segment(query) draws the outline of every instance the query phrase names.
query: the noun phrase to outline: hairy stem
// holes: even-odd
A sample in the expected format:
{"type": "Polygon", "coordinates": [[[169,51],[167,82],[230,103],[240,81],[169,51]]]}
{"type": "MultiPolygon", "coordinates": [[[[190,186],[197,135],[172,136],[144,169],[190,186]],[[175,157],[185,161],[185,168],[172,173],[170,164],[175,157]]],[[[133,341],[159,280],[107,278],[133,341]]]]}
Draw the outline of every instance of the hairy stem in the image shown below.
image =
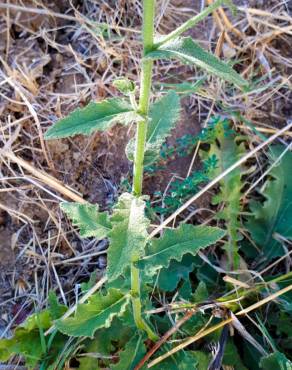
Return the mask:
{"type": "MultiPolygon", "coordinates": [[[[134,161],[133,186],[133,192],[136,196],[140,196],[142,193],[143,175],[144,165],[143,167],[146,138],[147,134],[148,116],[149,103],[151,90],[153,61],[145,59],[142,62],[140,93],[138,111],[144,119],[137,123],[135,156],[134,161]]],[[[157,336],[143,319],[142,316],[142,311],[140,291],[140,278],[139,270],[134,266],[135,258],[131,265],[131,279],[132,301],[134,318],[137,328],[145,331],[151,340],[158,340],[157,336]]],[[[155,0],[143,0],[143,51],[144,57],[147,53],[147,52],[153,49],[154,29],[155,0]]]]}
{"type": "Polygon", "coordinates": [[[167,42],[177,37],[183,33],[191,28],[209,15],[222,5],[228,1],[225,0],[216,0],[215,2],[206,8],[201,12],[197,15],[191,18],[184,23],[173,31],[167,35],[162,37],[154,44],[154,48],[157,48],[167,42]]]}

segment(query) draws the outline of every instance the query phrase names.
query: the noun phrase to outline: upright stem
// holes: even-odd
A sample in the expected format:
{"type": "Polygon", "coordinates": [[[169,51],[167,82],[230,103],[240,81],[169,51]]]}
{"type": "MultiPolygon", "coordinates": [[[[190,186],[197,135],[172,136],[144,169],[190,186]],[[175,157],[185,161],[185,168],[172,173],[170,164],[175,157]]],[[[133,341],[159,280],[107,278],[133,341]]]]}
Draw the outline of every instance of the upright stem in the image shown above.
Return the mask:
{"type": "MultiPolygon", "coordinates": [[[[143,59],[142,65],[139,102],[138,111],[144,119],[137,123],[135,156],[134,161],[133,186],[133,193],[137,196],[141,196],[142,190],[144,164],[144,156],[147,133],[148,117],[149,103],[151,90],[153,62],[149,59],[143,59]]],[[[142,330],[146,331],[150,339],[157,340],[157,336],[143,319],[141,310],[140,281],[139,270],[134,266],[135,260],[133,260],[131,266],[131,282],[132,300],[134,319],[137,327],[142,330]]],[[[154,30],[155,0],[143,0],[143,57],[153,48],[154,30]]]]}

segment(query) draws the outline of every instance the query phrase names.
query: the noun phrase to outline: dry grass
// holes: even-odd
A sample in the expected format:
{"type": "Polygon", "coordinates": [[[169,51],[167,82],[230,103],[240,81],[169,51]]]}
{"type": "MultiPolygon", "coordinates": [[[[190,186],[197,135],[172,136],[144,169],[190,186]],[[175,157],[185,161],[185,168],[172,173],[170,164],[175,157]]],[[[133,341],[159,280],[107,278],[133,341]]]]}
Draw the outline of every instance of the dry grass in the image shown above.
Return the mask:
{"type": "MultiPolygon", "coordinates": [[[[106,243],[81,239],[60,211],[58,205],[60,200],[88,201],[100,203],[107,208],[117,196],[120,177],[128,173],[129,165],[123,158],[123,148],[131,132],[118,128],[107,134],[96,134],[91,137],[45,143],[42,134],[54,122],[78,106],[116,94],[111,84],[116,77],[125,75],[136,81],[139,73],[141,1],[88,1],[78,5],[78,1],[63,1],[49,9],[44,1],[8,1],[0,3],[0,140],[1,144],[0,159],[0,241],[3,245],[0,251],[2,273],[0,312],[2,337],[8,335],[12,327],[23,320],[35,306],[40,309],[46,305],[49,289],[55,289],[65,304],[72,304],[81,292],[74,285],[87,280],[93,270],[97,280],[102,276],[106,261],[106,243]]],[[[223,58],[235,57],[241,60],[243,77],[259,81],[248,94],[226,89],[223,82],[211,77],[198,94],[185,99],[184,104],[189,117],[185,125],[205,125],[208,118],[219,109],[230,111],[240,112],[245,120],[232,116],[238,130],[249,137],[250,149],[244,160],[255,157],[256,170],[249,180],[251,188],[263,172],[261,152],[266,147],[262,143],[261,133],[271,135],[268,144],[276,139],[288,147],[291,137],[292,98],[291,91],[292,56],[291,51],[292,19],[285,2],[271,2],[265,10],[240,7],[236,17],[218,10],[214,18],[215,22],[209,20],[193,33],[205,47],[214,50],[223,58]]],[[[160,0],[157,21],[158,32],[165,33],[195,13],[192,1],[160,0]]],[[[161,62],[155,73],[155,80],[163,82],[179,81],[178,75],[183,74],[188,81],[195,82],[198,78],[194,70],[171,62],[161,62]]],[[[194,210],[190,206],[196,196],[151,233],[156,234],[183,212],[184,219],[194,210]]],[[[196,153],[181,173],[190,173],[196,158],[196,153]]],[[[199,195],[203,196],[210,186],[203,189],[199,195]]],[[[213,185],[220,179],[214,179],[213,185]]]]}

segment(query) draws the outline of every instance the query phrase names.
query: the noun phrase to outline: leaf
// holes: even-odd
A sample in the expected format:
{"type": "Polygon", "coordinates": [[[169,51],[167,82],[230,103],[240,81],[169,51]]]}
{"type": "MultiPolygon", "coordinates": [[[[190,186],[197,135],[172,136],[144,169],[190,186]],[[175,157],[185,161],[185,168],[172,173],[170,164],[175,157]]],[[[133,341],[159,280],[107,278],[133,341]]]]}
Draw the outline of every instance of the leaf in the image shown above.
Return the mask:
{"type": "MultiPolygon", "coordinates": [[[[155,161],[159,155],[160,149],[162,145],[170,134],[171,130],[174,129],[176,123],[179,118],[180,110],[180,100],[178,95],[173,91],[169,91],[166,95],[151,105],[149,112],[149,119],[145,152],[144,157],[144,165],[149,165],[155,161]]],[[[134,161],[135,140],[133,138],[127,146],[126,153],[129,160],[134,161]]]]}
{"type": "Polygon", "coordinates": [[[82,358],[78,358],[79,366],[78,365],[78,370],[101,370],[97,363],[97,359],[94,357],[80,357],[82,358]]]}
{"type": "Polygon", "coordinates": [[[59,302],[57,297],[54,291],[50,291],[48,297],[49,304],[49,308],[50,316],[51,316],[53,320],[55,320],[59,318],[67,311],[67,307],[65,305],[61,305],[59,302]]]}
{"type": "Polygon", "coordinates": [[[201,68],[207,72],[215,75],[240,87],[247,87],[248,83],[232,68],[227,64],[221,61],[216,57],[202,48],[190,37],[180,37],[176,39],[168,42],[159,47],[155,50],[148,53],[145,57],[156,59],[170,59],[177,58],[186,63],[193,64],[201,68]]]}
{"type": "Polygon", "coordinates": [[[97,329],[110,327],[113,318],[121,316],[124,312],[129,302],[129,297],[124,295],[115,289],[110,289],[105,297],[100,292],[90,297],[87,303],[77,305],[75,317],[57,320],[55,324],[58,330],[67,335],[78,337],[83,336],[88,337],[92,337],[97,329]]]}
{"type": "Polygon", "coordinates": [[[211,358],[210,354],[208,354],[202,351],[192,351],[192,353],[195,358],[197,362],[197,370],[204,370],[208,369],[208,366],[211,358]]]}
{"type": "Polygon", "coordinates": [[[248,370],[243,364],[239,355],[238,350],[234,343],[234,341],[230,339],[231,340],[228,340],[225,347],[223,360],[222,363],[223,365],[231,367],[235,370],[248,370]]]}
{"type": "MultiPolygon", "coordinates": [[[[292,237],[292,225],[291,221],[292,209],[292,152],[287,152],[281,160],[280,164],[274,167],[269,173],[270,179],[268,179],[260,192],[266,199],[263,203],[254,201],[250,201],[250,208],[252,212],[252,216],[248,217],[246,227],[250,233],[254,241],[262,249],[262,254],[267,261],[283,255],[284,251],[280,243],[274,238],[275,232],[288,239],[292,237]]],[[[274,160],[282,153],[285,147],[280,145],[271,147],[274,160]]]]}
{"type": "Polygon", "coordinates": [[[162,268],[159,273],[157,281],[157,286],[162,290],[170,292],[176,290],[177,286],[181,279],[188,280],[189,274],[193,271],[194,267],[193,265],[192,256],[188,255],[183,256],[181,263],[174,260],[170,261],[168,268],[162,268]]]}
{"type": "Polygon", "coordinates": [[[102,239],[106,237],[111,229],[111,225],[109,219],[108,212],[98,212],[98,205],[64,202],[60,205],[62,209],[72,221],[73,225],[78,227],[80,230],[80,235],[85,238],[86,237],[94,237],[98,239],[102,239]]]}
{"type": "Polygon", "coordinates": [[[118,348],[122,347],[132,338],[134,334],[132,328],[127,326],[122,323],[121,318],[115,318],[113,320],[110,327],[110,331],[108,328],[99,329],[95,334],[93,339],[87,339],[84,343],[84,353],[99,353],[105,357],[109,355],[114,352],[116,347],[118,348]]]}
{"type": "Polygon", "coordinates": [[[173,230],[167,229],[162,237],[157,239],[152,239],[151,244],[148,246],[146,256],[139,261],[138,260],[137,266],[141,269],[145,269],[145,272],[150,275],[154,275],[156,271],[163,267],[168,267],[172,259],[174,260],[181,261],[183,256],[188,253],[195,255],[203,248],[215,243],[225,235],[226,232],[216,227],[202,226],[195,226],[187,224],[183,224],[178,228],[173,230]]]}
{"type": "Polygon", "coordinates": [[[141,336],[140,335],[136,335],[132,337],[132,338],[126,345],[124,350],[119,354],[119,362],[111,367],[111,370],[133,370],[134,368],[139,362],[145,354],[146,353],[146,349],[141,336]]]}
{"type": "Polygon", "coordinates": [[[0,361],[8,361],[11,356],[16,355],[20,355],[24,357],[28,369],[35,369],[37,365],[45,355],[53,358],[64,345],[64,341],[58,333],[54,339],[54,344],[50,350],[50,353],[45,353],[41,336],[43,331],[52,326],[52,319],[50,310],[44,310],[28,317],[25,322],[17,327],[12,338],[8,339],[0,339],[0,361]]]}
{"type": "Polygon", "coordinates": [[[183,97],[198,93],[200,89],[204,83],[206,79],[207,78],[201,78],[194,83],[188,82],[187,81],[180,83],[158,83],[159,91],[161,91],[161,86],[163,89],[164,92],[168,89],[174,90],[177,94],[181,94],[183,97]]]}
{"type": "Polygon", "coordinates": [[[286,358],[286,357],[283,353],[279,352],[274,353],[262,358],[260,362],[260,367],[265,370],[292,370],[292,362],[286,358]]]}
{"type": "Polygon", "coordinates": [[[156,370],[184,370],[197,369],[197,360],[192,351],[180,351],[175,354],[158,363],[157,365],[151,367],[151,369],[156,370]]]}
{"type": "MultiPolygon", "coordinates": [[[[238,253],[238,244],[237,242],[239,238],[238,233],[241,226],[238,218],[241,211],[241,190],[244,184],[241,182],[242,168],[237,167],[220,181],[220,192],[212,198],[212,203],[216,205],[221,203],[224,207],[217,215],[218,219],[224,220],[227,229],[228,241],[224,248],[227,252],[229,266],[227,267],[230,269],[238,269],[240,264],[240,257],[238,253]]],[[[242,146],[237,144],[235,134],[231,131],[227,122],[222,121],[216,125],[217,137],[217,141],[211,144],[208,154],[208,158],[216,157],[217,161],[217,166],[212,175],[215,177],[221,174],[237,161],[241,157],[245,150],[242,146]]]]}
{"type": "Polygon", "coordinates": [[[110,282],[122,275],[125,269],[129,266],[131,262],[138,259],[143,255],[147,237],[148,236],[147,229],[149,225],[149,221],[145,216],[144,212],[145,208],[145,201],[141,198],[137,198],[131,194],[127,193],[123,193],[120,197],[111,217],[112,229],[109,234],[110,244],[108,251],[108,260],[107,273],[110,282]]]}
{"type": "Polygon", "coordinates": [[[77,109],[68,116],[60,120],[51,127],[48,130],[45,135],[45,139],[56,139],[63,138],[79,134],[90,135],[94,130],[103,131],[107,130],[116,123],[128,124],[137,118],[137,115],[128,101],[123,99],[114,98],[113,98],[99,102],[92,102],[82,109],[77,109]]]}

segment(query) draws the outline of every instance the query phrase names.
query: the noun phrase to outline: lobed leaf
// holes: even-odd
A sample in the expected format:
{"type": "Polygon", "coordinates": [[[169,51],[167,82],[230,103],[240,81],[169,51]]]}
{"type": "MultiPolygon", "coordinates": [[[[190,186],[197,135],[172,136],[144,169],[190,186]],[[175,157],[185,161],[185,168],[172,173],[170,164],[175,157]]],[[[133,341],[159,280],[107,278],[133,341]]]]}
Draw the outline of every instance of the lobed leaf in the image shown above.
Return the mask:
{"type": "Polygon", "coordinates": [[[45,135],[45,139],[56,139],[63,138],[79,134],[90,135],[94,130],[103,131],[108,130],[113,124],[117,123],[128,124],[137,118],[137,114],[133,110],[131,104],[126,100],[118,98],[112,98],[99,102],[92,102],[82,109],[77,109],[68,116],[62,119],[49,128],[45,135]]]}
{"type": "MultiPolygon", "coordinates": [[[[224,248],[226,249],[229,260],[229,264],[228,268],[239,269],[240,257],[238,253],[238,246],[237,242],[239,238],[238,233],[241,226],[238,219],[241,211],[241,191],[243,184],[241,180],[242,172],[242,168],[238,167],[223,178],[220,182],[220,192],[212,198],[212,202],[216,205],[222,203],[224,208],[221,207],[221,211],[217,214],[217,218],[224,220],[227,230],[228,240],[224,248]]],[[[212,143],[208,152],[208,157],[211,158],[212,156],[216,157],[217,165],[212,175],[215,177],[224,172],[239,159],[245,151],[244,148],[236,143],[236,137],[233,131],[231,131],[228,124],[227,126],[225,121],[218,123],[216,128],[217,134],[217,140],[212,143]]]]}
{"type": "MultiPolygon", "coordinates": [[[[261,248],[263,254],[267,260],[280,256],[284,253],[281,243],[274,238],[275,232],[286,238],[292,238],[292,225],[291,221],[292,207],[292,152],[287,152],[281,160],[282,161],[269,172],[270,177],[267,181],[260,193],[267,199],[263,202],[250,201],[250,207],[252,214],[248,219],[246,226],[256,244],[261,248]]],[[[275,160],[279,157],[285,148],[284,146],[279,145],[271,147],[273,158],[275,160]]]]}
{"type": "Polygon", "coordinates": [[[292,363],[283,353],[276,351],[278,352],[274,352],[274,353],[262,358],[260,362],[260,368],[264,369],[265,370],[292,370],[292,363]]]}
{"type": "Polygon", "coordinates": [[[145,269],[145,272],[150,275],[154,275],[160,268],[169,266],[171,260],[181,261],[183,256],[187,253],[194,255],[196,255],[201,249],[213,244],[219,240],[225,235],[226,232],[216,227],[202,226],[195,226],[187,224],[182,224],[178,229],[167,229],[162,237],[157,239],[153,239],[147,249],[146,256],[139,261],[138,260],[137,266],[141,269],[145,269]]]}
{"type": "Polygon", "coordinates": [[[107,273],[110,282],[122,275],[131,262],[139,258],[143,255],[147,237],[148,236],[147,229],[149,225],[149,221],[145,216],[145,201],[141,198],[137,198],[133,195],[128,193],[124,193],[120,197],[111,217],[112,231],[108,234],[110,241],[110,245],[108,251],[108,260],[107,273]]]}
{"type": "Polygon", "coordinates": [[[109,220],[108,212],[98,212],[98,205],[76,203],[64,202],[60,204],[61,208],[67,215],[72,221],[73,225],[78,227],[80,230],[80,235],[85,238],[86,237],[94,237],[98,239],[102,239],[106,237],[111,229],[111,224],[109,220]]]}
{"type": "Polygon", "coordinates": [[[55,324],[58,330],[64,334],[76,337],[93,337],[94,334],[98,329],[110,327],[112,320],[116,317],[123,315],[129,302],[129,296],[122,294],[118,289],[109,289],[107,295],[103,296],[100,292],[90,297],[87,303],[82,304],[78,304],[75,316],[64,319],[57,320],[55,324]]]}
{"type": "Polygon", "coordinates": [[[232,83],[240,87],[247,87],[248,83],[232,68],[227,64],[218,59],[217,57],[203,49],[203,48],[190,37],[180,37],[170,41],[162,45],[155,50],[148,53],[146,57],[157,59],[170,59],[177,58],[186,63],[193,64],[201,68],[207,72],[232,83]]]}
{"type": "MultiPolygon", "coordinates": [[[[165,142],[166,138],[170,135],[171,130],[174,129],[176,123],[179,117],[180,111],[180,99],[177,93],[173,91],[169,91],[166,95],[151,105],[149,112],[149,120],[147,133],[146,146],[144,156],[144,165],[149,165],[155,161],[159,155],[161,145],[165,142]]],[[[126,153],[129,160],[133,161],[134,157],[135,141],[133,138],[127,146],[126,153]]]]}
{"type": "Polygon", "coordinates": [[[119,362],[111,367],[111,370],[133,370],[145,354],[146,353],[146,349],[141,336],[137,334],[137,335],[133,336],[131,340],[127,343],[124,350],[120,352],[119,358],[119,362]]]}

